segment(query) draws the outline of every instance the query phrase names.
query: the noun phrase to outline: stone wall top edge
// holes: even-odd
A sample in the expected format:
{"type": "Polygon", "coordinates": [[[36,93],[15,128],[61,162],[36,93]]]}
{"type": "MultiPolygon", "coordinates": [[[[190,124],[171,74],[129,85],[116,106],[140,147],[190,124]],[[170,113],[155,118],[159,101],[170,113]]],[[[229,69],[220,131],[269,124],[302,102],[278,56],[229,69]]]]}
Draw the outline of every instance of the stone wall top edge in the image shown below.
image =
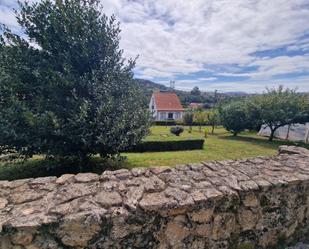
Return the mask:
{"type": "MultiPolygon", "coordinates": [[[[197,169],[202,166],[220,165],[224,165],[226,166],[236,164],[257,163],[261,163],[264,159],[266,163],[266,161],[273,160],[282,160],[280,156],[284,156],[299,155],[305,157],[309,157],[309,150],[303,147],[282,145],[278,149],[278,154],[271,156],[261,156],[245,158],[237,159],[217,160],[207,161],[196,163],[182,164],[174,166],[162,166],[140,167],[129,169],[106,170],[102,174],[90,173],[64,174],[58,177],[56,176],[48,176],[33,178],[25,178],[11,181],[7,180],[0,180],[0,186],[5,185],[10,182],[20,182],[20,183],[29,181],[46,183],[54,181],[58,182],[62,182],[62,179],[74,176],[77,182],[86,182],[96,180],[100,180],[108,178],[108,176],[118,176],[119,179],[125,178],[124,176],[131,173],[134,177],[146,174],[157,174],[175,169],[178,170],[186,170],[197,169]]],[[[286,158],[282,159],[286,161],[286,158]]],[[[216,168],[211,168],[214,170],[216,168]]]]}

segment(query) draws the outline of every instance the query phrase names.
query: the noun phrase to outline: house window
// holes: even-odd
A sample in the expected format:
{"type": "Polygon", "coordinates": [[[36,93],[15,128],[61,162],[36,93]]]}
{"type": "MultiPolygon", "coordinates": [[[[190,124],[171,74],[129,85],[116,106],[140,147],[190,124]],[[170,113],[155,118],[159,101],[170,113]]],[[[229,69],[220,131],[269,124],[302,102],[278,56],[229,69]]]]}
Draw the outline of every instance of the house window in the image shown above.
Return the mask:
{"type": "Polygon", "coordinates": [[[180,113],[178,112],[175,113],[175,118],[176,120],[180,119],[180,113]]]}
{"type": "Polygon", "coordinates": [[[168,113],[168,119],[173,119],[173,113],[168,113]]]}
{"type": "Polygon", "coordinates": [[[165,113],[164,112],[160,112],[160,120],[164,120],[165,118],[165,113]]]}

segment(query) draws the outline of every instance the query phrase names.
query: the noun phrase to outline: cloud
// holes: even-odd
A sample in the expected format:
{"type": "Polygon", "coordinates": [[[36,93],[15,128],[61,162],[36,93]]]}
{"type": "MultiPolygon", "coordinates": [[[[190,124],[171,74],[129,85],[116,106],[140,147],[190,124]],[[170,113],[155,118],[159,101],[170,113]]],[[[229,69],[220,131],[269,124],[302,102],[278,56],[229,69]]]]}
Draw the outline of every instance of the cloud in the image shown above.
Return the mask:
{"type": "Polygon", "coordinates": [[[216,77],[207,77],[205,78],[199,78],[196,80],[203,81],[213,81],[219,79],[216,77]]]}
{"type": "Polygon", "coordinates": [[[308,39],[303,36],[309,33],[309,10],[307,0],[290,1],[286,0],[261,0],[257,1],[237,0],[230,1],[226,0],[210,1],[206,2],[202,0],[190,1],[163,0],[149,1],[119,1],[103,2],[110,13],[114,13],[120,20],[122,24],[122,44],[128,57],[141,54],[136,67],[144,71],[146,76],[155,78],[164,74],[173,76],[186,75],[203,71],[207,72],[213,70],[213,65],[217,66],[217,72],[224,68],[226,75],[236,72],[226,70],[228,65],[235,65],[240,71],[252,66],[257,68],[256,72],[243,72],[240,76],[256,78],[270,78],[279,74],[298,72],[308,72],[308,55],[291,57],[283,56],[276,58],[259,58],[253,54],[258,51],[276,49],[285,46],[290,50],[308,49],[308,39]]]}
{"type": "MultiPolygon", "coordinates": [[[[196,0],[192,1],[182,0],[102,0],[104,12],[108,15],[114,14],[121,24],[121,46],[124,50],[126,58],[134,58],[139,55],[135,72],[136,76],[168,83],[170,79],[174,79],[183,87],[190,87],[196,83],[209,87],[209,83],[217,87],[222,77],[231,78],[229,83],[221,83],[221,87],[229,88],[232,82],[239,87],[245,87],[243,83],[233,82],[234,77],[242,77],[253,89],[259,84],[264,88],[264,81],[268,80],[270,82],[281,77],[284,82],[286,74],[305,74],[309,76],[309,5],[308,0],[218,0],[214,1],[196,0]],[[259,55],[259,51],[275,51],[282,48],[285,52],[259,55]],[[187,81],[188,77],[193,77],[195,81],[187,81]]],[[[15,1],[7,0],[0,0],[0,10],[1,20],[12,26],[16,26],[8,10],[8,6],[12,6],[15,1]]],[[[296,76],[295,81],[303,87],[305,83],[302,77],[300,81],[296,76]]]]}
{"type": "MultiPolygon", "coordinates": [[[[176,88],[183,90],[191,90],[195,86],[199,86],[200,90],[209,92],[213,91],[218,90],[222,92],[241,91],[252,93],[260,93],[266,90],[266,88],[276,88],[280,85],[293,89],[297,89],[297,91],[305,92],[309,92],[309,77],[299,77],[301,78],[293,79],[265,80],[232,81],[226,82],[206,82],[194,80],[190,81],[176,81],[176,88]]],[[[168,85],[168,82],[163,81],[159,83],[168,85]]]]}

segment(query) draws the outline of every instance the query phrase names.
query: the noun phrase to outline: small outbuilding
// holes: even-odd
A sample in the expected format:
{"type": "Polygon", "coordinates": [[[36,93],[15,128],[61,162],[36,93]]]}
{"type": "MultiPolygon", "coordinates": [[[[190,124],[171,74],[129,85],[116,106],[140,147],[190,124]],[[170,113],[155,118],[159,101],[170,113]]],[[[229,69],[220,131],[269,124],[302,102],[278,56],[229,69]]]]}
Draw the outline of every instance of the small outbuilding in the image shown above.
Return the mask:
{"type": "Polygon", "coordinates": [[[196,110],[197,109],[203,108],[204,104],[202,103],[190,103],[189,106],[189,108],[196,110]]]}
{"type": "Polygon", "coordinates": [[[153,116],[156,121],[162,121],[173,120],[178,121],[182,120],[183,116],[184,110],[179,99],[179,98],[176,93],[160,92],[157,92],[153,93],[149,104],[149,108],[153,116]]]}

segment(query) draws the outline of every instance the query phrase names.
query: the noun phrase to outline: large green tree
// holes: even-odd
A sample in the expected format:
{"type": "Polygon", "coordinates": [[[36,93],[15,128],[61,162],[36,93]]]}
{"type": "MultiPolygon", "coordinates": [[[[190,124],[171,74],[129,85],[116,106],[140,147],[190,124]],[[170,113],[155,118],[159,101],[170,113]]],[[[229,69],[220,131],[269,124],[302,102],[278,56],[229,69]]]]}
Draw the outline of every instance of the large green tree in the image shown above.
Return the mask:
{"type": "Polygon", "coordinates": [[[248,125],[248,116],[245,101],[234,101],[219,108],[220,118],[221,122],[224,127],[224,128],[233,133],[234,136],[237,136],[237,134],[246,129],[248,125]]]}
{"type": "Polygon", "coordinates": [[[253,101],[256,111],[256,118],[257,122],[261,123],[270,129],[270,133],[269,140],[272,141],[276,130],[280,127],[291,124],[296,123],[302,123],[309,122],[309,112],[308,114],[309,107],[308,100],[305,95],[300,94],[296,92],[296,90],[286,88],[285,90],[281,85],[280,87],[272,89],[268,89],[264,94],[257,96],[253,99],[253,101]]]}
{"type": "Polygon", "coordinates": [[[29,156],[38,153],[59,157],[70,156],[78,156],[82,162],[86,162],[89,156],[98,153],[102,156],[107,157],[138,143],[148,132],[148,128],[150,124],[149,115],[143,107],[144,98],[141,90],[133,79],[133,71],[135,60],[126,61],[119,46],[119,38],[120,28],[114,17],[108,17],[102,13],[99,0],[43,0],[38,3],[20,3],[20,10],[16,13],[18,22],[29,39],[25,40],[4,27],[1,38],[0,51],[0,150],[15,150],[22,155],[29,156]]]}

